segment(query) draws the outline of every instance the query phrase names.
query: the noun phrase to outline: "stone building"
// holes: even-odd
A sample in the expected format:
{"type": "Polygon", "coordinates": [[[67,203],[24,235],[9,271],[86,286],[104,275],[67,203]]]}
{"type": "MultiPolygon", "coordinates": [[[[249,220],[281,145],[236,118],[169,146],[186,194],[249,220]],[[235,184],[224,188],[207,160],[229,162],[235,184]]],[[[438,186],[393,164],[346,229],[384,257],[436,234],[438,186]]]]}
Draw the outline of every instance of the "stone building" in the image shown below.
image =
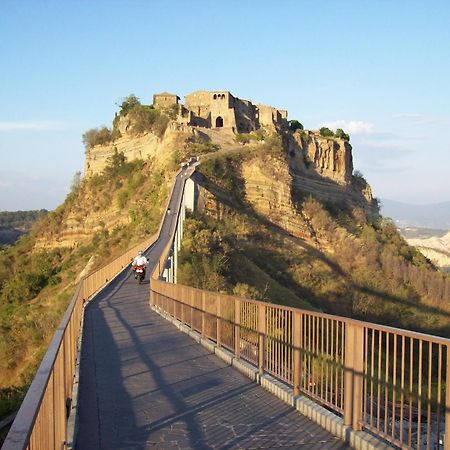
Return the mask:
{"type": "Polygon", "coordinates": [[[167,92],[161,92],[163,93],[155,94],[153,96],[153,106],[156,108],[166,108],[179,103],[177,102],[181,99],[176,94],[172,94],[167,92]]]}
{"type": "Polygon", "coordinates": [[[197,126],[211,128],[219,128],[223,127],[230,128],[239,133],[247,133],[255,130],[263,126],[272,127],[282,127],[287,126],[287,111],[263,105],[254,105],[250,101],[237,98],[227,91],[196,91],[185,96],[185,102],[184,109],[187,110],[188,124],[193,126],[197,126]]]}

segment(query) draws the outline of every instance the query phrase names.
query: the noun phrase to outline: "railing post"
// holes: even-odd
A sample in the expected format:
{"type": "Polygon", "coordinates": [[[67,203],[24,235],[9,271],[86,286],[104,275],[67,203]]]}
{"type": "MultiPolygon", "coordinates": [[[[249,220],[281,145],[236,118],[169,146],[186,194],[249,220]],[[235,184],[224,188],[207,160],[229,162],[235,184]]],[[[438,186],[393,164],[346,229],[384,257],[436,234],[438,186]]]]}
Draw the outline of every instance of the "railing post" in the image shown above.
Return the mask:
{"type": "Polygon", "coordinates": [[[235,312],[234,317],[234,340],[235,340],[234,344],[235,349],[234,354],[235,352],[235,357],[239,359],[240,357],[240,300],[235,298],[234,301],[235,312]]]}
{"type": "Polygon", "coordinates": [[[353,382],[353,419],[352,428],[356,431],[360,431],[362,428],[361,424],[363,405],[363,388],[364,378],[363,374],[364,370],[364,327],[356,324],[354,335],[354,345],[353,368],[354,381],[353,382]]]}
{"type": "Polygon", "coordinates": [[[266,320],[266,309],[264,304],[260,303],[258,305],[258,365],[259,375],[263,375],[265,367],[265,354],[266,320]]]}
{"type": "Polygon", "coordinates": [[[182,298],[180,302],[180,309],[181,307],[180,316],[180,320],[183,325],[185,325],[185,311],[186,297],[186,293],[184,289],[182,292],[182,298]]]}
{"type": "Polygon", "coordinates": [[[344,373],[344,425],[352,426],[355,431],[361,430],[361,425],[363,398],[362,392],[363,388],[364,352],[364,327],[346,321],[345,330],[345,350],[344,373]]]}
{"type": "Polygon", "coordinates": [[[295,311],[293,314],[293,328],[292,332],[293,356],[293,392],[294,396],[300,395],[302,371],[301,359],[302,347],[302,315],[300,311],[295,311]]]}
{"type": "Polygon", "coordinates": [[[202,298],[202,302],[201,321],[201,334],[203,338],[205,337],[206,321],[206,315],[205,311],[206,301],[205,297],[206,295],[205,291],[202,291],[201,300],[202,298]]]}
{"type": "Polygon", "coordinates": [[[447,345],[447,352],[446,369],[445,392],[445,431],[444,446],[444,450],[450,450],[450,345],[447,345]]]}
{"type": "Polygon", "coordinates": [[[194,291],[192,290],[191,289],[189,297],[190,309],[190,323],[191,329],[193,332],[194,328],[194,291]]]}
{"type": "Polygon", "coordinates": [[[216,298],[216,333],[217,345],[220,349],[221,345],[221,297],[219,294],[216,298]]]}
{"type": "Polygon", "coordinates": [[[349,322],[345,322],[345,332],[344,339],[345,337],[344,352],[345,350],[344,370],[344,425],[351,426],[353,419],[353,376],[352,372],[353,368],[353,359],[354,351],[353,347],[354,337],[354,330],[349,322]]]}

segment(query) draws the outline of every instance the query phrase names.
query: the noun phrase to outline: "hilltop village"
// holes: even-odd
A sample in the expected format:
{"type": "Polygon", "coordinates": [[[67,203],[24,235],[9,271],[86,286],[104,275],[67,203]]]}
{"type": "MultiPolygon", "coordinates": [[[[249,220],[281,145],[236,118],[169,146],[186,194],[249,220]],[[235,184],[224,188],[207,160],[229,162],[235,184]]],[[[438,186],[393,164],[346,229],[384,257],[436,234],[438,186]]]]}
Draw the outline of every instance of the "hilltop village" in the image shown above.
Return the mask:
{"type": "Polygon", "coordinates": [[[263,127],[284,127],[288,126],[287,111],[260,104],[255,105],[248,100],[241,99],[226,91],[209,91],[199,90],[185,96],[185,104],[179,104],[180,99],[178,95],[165,92],[153,95],[153,108],[169,108],[174,106],[178,107],[179,113],[178,121],[187,125],[209,128],[230,128],[237,133],[249,133],[263,127]]]}

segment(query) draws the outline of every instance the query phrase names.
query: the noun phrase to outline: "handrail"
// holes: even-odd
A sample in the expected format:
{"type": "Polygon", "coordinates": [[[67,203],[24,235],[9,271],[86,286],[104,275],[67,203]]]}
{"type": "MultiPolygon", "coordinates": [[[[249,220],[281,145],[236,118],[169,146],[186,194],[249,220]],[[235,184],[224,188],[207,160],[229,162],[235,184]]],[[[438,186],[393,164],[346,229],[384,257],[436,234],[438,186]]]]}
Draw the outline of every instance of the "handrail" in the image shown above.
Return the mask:
{"type": "Polygon", "coordinates": [[[3,445],[2,450],[9,450],[41,448],[59,450],[66,447],[67,419],[70,407],[72,388],[83,307],[86,301],[126,267],[139,249],[146,249],[151,247],[159,236],[156,234],[126,252],[101,268],[95,270],[80,280],[76,287],[75,293],[55,333],[14,421],[3,445]]]}
{"type": "Polygon", "coordinates": [[[290,386],[294,395],[303,394],[343,417],[343,423],[356,431],[364,429],[402,448],[439,448],[444,440],[444,450],[450,449],[450,429],[450,339],[361,321],[338,316],[272,304],[170,283],[160,279],[174,239],[174,231],[151,275],[150,304],[155,308],[171,316],[215,343],[257,367],[260,374],[268,373],[290,386]]]}

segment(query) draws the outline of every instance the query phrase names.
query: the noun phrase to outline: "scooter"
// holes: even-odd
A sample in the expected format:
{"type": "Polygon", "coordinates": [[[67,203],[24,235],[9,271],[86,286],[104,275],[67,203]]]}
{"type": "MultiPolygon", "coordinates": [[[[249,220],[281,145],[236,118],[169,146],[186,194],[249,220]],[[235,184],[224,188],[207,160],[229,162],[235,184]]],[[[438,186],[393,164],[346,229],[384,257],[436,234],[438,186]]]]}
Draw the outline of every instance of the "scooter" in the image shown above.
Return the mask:
{"type": "Polygon", "coordinates": [[[137,265],[133,267],[135,279],[137,279],[139,284],[141,284],[145,277],[145,266],[141,265],[137,265]]]}

